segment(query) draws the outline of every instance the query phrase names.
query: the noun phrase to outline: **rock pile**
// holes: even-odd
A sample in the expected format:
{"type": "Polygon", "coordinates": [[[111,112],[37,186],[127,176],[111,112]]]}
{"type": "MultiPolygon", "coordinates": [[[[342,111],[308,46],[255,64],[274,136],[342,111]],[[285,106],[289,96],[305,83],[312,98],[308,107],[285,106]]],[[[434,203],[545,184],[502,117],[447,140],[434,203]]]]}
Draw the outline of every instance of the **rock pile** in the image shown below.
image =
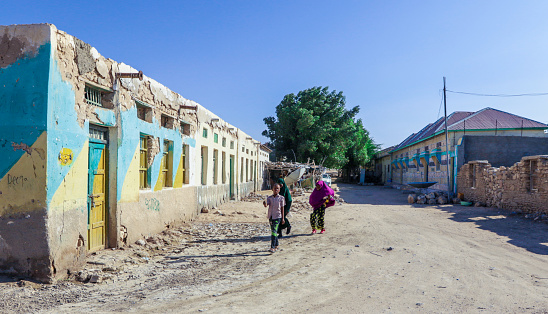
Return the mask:
{"type": "Polygon", "coordinates": [[[444,192],[440,192],[434,191],[436,192],[431,192],[424,194],[409,194],[408,197],[408,203],[411,204],[415,203],[419,204],[423,204],[436,205],[436,204],[443,205],[448,203],[448,198],[446,193],[444,192]]]}
{"type": "Polygon", "coordinates": [[[265,200],[266,198],[266,196],[252,192],[247,196],[241,199],[241,201],[252,202],[261,202],[265,200]]]}

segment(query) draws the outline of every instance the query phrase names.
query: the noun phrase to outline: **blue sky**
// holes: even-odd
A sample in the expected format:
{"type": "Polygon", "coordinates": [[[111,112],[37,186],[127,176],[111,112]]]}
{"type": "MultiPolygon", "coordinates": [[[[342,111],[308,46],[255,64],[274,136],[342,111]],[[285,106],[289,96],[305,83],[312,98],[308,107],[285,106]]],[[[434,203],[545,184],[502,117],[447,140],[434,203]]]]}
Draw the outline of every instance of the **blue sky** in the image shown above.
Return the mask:
{"type": "MultiPolygon", "coordinates": [[[[441,92],[445,75],[449,90],[493,94],[516,94],[548,91],[548,1],[265,1],[29,1],[4,1],[0,13],[0,25],[50,23],[92,45],[104,56],[130,65],[187,98],[199,103],[262,142],[268,141],[260,134],[265,128],[263,117],[275,115],[275,108],[285,95],[316,86],[329,86],[330,90],[344,91],[348,108],[359,106],[361,119],[375,141],[385,147],[396,144],[440,116],[441,92]]],[[[548,123],[548,96],[503,98],[469,96],[449,93],[447,97],[448,113],[455,111],[476,111],[488,106],[548,123]]]]}

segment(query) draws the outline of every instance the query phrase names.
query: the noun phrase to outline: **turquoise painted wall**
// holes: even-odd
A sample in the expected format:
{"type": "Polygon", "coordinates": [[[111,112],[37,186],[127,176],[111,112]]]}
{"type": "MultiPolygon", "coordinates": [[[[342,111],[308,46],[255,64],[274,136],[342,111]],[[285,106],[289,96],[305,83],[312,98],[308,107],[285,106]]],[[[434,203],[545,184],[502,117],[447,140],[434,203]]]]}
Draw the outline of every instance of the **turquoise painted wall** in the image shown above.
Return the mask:
{"type": "MultiPolygon", "coordinates": [[[[77,118],[77,114],[75,110],[75,92],[71,83],[67,82],[62,79],[62,74],[55,58],[50,58],[50,64],[51,70],[49,75],[48,102],[47,120],[48,142],[47,199],[49,205],[53,196],[74,164],[74,162],[64,166],[59,160],[59,154],[63,148],[67,148],[71,150],[73,154],[73,160],[76,160],[81,153],[87,153],[82,150],[88,138],[89,123],[85,122],[84,126],[79,126],[77,118]]],[[[84,192],[83,197],[87,197],[84,192]]]]}
{"type": "Polygon", "coordinates": [[[0,119],[0,163],[0,178],[4,177],[9,170],[21,157],[26,151],[19,149],[14,150],[12,143],[20,144],[21,143],[31,146],[46,129],[47,98],[51,49],[51,43],[41,45],[34,57],[26,56],[5,68],[0,69],[0,111],[2,115],[0,119]]]}
{"type": "MultiPolygon", "coordinates": [[[[140,137],[141,133],[160,138],[160,148],[163,149],[163,141],[168,140],[173,142],[173,155],[172,178],[175,178],[177,168],[181,159],[183,140],[179,130],[171,129],[160,127],[160,123],[154,118],[151,123],[142,120],[137,117],[137,107],[133,105],[130,109],[121,113],[121,138],[119,139],[118,154],[119,158],[118,163],[118,171],[117,200],[121,200],[122,190],[126,175],[130,169],[131,158],[140,144],[140,137]]],[[[151,167],[151,189],[153,189],[158,180],[161,164],[162,153],[160,152],[155,158],[151,167]]]]}

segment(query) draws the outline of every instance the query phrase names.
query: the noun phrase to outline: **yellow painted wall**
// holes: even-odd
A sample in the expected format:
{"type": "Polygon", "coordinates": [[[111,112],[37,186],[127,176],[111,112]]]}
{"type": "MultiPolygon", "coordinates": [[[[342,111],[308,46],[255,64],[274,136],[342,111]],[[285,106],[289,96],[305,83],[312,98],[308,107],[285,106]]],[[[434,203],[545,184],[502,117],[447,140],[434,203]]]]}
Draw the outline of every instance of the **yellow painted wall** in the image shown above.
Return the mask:
{"type": "Polygon", "coordinates": [[[128,170],[123,183],[121,194],[120,203],[135,202],[139,202],[139,161],[140,147],[137,145],[128,170]]]}
{"type": "Polygon", "coordinates": [[[47,142],[46,144],[47,135],[44,131],[29,149],[21,157],[0,181],[0,216],[8,214],[26,213],[35,211],[47,207],[46,200],[46,184],[47,142]]]}
{"type": "Polygon", "coordinates": [[[56,191],[50,203],[50,210],[55,211],[64,208],[69,200],[73,207],[83,212],[86,212],[87,203],[88,157],[88,151],[89,143],[87,140],[78,156],[75,157],[71,168],[56,191]]]}
{"type": "Polygon", "coordinates": [[[183,164],[184,161],[181,155],[180,161],[176,172],[176,174],[173,183],[173,187],[176,188],[181,188],[183,185],[183,169],[184,165],[183,164]]]}

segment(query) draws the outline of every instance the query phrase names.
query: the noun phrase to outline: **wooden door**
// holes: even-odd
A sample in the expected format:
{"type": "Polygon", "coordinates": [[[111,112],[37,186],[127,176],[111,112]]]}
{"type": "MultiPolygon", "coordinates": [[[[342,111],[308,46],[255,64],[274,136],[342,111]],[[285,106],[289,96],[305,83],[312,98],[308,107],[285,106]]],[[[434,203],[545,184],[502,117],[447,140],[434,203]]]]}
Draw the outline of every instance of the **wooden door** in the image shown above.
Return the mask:
{"type": "Polygon", "coordinates": [[[229,190],[230,198],[232,199],[234,196],[234,156],[232,155],[230,156],[229,175],[229,190]]]}
{"type": "Polygon", "coordinates": [[[106,144],[102,143],[96,143],[90,141],[89,148],[88,175],[88,251],[94,251],[99,250],[104,248],[106,243],[106,223],[107,203],[106,199],[107,177],[107,155],[106,144]]]}

